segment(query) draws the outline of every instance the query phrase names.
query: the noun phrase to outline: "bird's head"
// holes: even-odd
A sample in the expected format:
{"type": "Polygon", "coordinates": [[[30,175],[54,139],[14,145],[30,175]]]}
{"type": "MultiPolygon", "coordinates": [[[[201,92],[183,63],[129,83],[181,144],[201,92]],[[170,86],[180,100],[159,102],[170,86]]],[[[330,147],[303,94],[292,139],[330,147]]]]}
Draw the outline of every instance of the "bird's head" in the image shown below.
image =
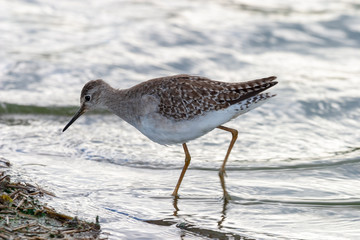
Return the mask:
{"type": "Polygon", "coordinates": [[[74,122],[83,114],[88,111],[91,110],[104,107],[103,106],[103,104],[101,100],[101,95],[104,90],[110,86],[107,83],[100,79],[96,80],[92,80],[85,84],[81,92],[80,99],[80,109],[75,114],[65,127],[64,126],[63,132],[74,122]]]}

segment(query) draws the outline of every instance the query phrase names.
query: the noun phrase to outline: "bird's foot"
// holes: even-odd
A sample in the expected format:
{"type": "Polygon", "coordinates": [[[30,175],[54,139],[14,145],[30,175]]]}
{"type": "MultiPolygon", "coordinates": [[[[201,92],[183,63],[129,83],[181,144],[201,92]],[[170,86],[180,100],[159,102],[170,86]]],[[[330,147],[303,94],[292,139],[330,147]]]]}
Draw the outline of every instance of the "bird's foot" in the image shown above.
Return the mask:
{"type": "Polygon", "coordinates": [[[221,168],[219,171],[219,175],[221,178],[226,177],[227,177],[227,175],[225,169],[221,168]]]}
{"type": "Polygon", "coordinates": [[[179,197],[178,193],[174,191],[171,195],[173,198],[174,199],[179,199],[179,197]]]}
{"type": "Polygon", "coordinates": [[[226,190],[223,195],[223,200],[227,202],[228,202],[233,198],[231,198],[230,194],[226,193],[228,192],[226,190]]]}

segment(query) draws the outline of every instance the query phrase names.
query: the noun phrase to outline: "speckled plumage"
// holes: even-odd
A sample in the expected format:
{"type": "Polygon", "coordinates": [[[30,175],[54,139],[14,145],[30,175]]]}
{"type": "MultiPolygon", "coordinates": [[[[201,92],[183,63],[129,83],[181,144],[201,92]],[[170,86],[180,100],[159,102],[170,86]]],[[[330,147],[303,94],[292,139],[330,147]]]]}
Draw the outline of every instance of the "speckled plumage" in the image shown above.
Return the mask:
{"type": "Polygon", "coordinates": [[[211,80],[207,78],[197,76],[180,75],[153,79],[139,84],[129,89],[132,94],[136,93],[139,95],[150,95],[154,96],[160,100],[158,107],[158,112],[168,118],[176,120],[188,120],[206,113],[207,112],[220,110],[245,100],[275,85],[278,82],[273,82],[277,77],[269,77],[246,82],[234,83],[229,83],[211,80]]]}

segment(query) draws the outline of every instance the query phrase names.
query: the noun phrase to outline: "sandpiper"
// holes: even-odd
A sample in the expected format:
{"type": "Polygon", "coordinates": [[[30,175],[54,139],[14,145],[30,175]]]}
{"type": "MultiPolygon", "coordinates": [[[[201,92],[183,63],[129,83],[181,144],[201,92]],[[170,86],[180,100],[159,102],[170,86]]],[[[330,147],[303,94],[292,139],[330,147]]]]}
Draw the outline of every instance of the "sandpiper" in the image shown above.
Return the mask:
{"type": "Polygon", "coordinates": [[[224,184],[225,166],[230,153],[237,138],[238,131],[222,125],[260,105],[275,95],[261,92],[277,84],[275,76],[244,82],[232,83],[216,81],[203,77],[182,74],[178,75],[158,78],[146,81],[127,89],[115,89],[101,79],[89,81],[82,89],[80,99],[80,108],[63,130],[64,131],[78,118],[87,111],[100,108],[109,110],[133,126],[154,142],[165,145],[182,143],[185,154],[185,163],[172,195],[177,196],[181,182],[190,163],[191,157],[186,144],[189,141],[200,137],[216,128],[232,133],[232,138],[219,172],[224,194],[227,195],[224,184]]]}

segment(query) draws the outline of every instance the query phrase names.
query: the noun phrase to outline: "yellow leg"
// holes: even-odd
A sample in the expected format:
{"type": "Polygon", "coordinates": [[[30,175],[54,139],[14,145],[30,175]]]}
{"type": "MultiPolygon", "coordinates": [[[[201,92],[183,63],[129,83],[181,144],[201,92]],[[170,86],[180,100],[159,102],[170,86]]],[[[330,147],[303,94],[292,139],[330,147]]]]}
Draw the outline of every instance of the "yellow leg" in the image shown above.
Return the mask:
{"type": "Polygon", "coordinates": [[[229,146],[224,160],[221,168],[219,172],[220,181],[221,183],[221,188],[222,186],[225,201],[227,201],[231,199],[231,198],[226,189],[225,183],[224,176],[226,176],[225,167],[227,161],[234,144],[236,142],[238,134],[238,131],[234,129],[228,128],[223,126],[219,126],[218,128],[232,133],[232,139],[229,146]]]}
{"type": "Polygon", "coordinates": [[[219,175],[220,181],[223,192],[224,200],[227,201],[231,200],[231,198],[226,189],[225,181],[224,176],[225,175],[221,173],[221,172],[220,170],[219,175]]]}
{"type": "Polygon", "coordinates": [[[235,142],[236,142],[238,134],[238,131],[234,129],[225,127],[223,126],[218,126],[217,128],[230,132],[231,132],[232,136],[232,139],[229,146],[224,160],[221,168],[219,174],[224,175],[225,175],[225,166],[231,151],[235,142]]]}
{"type": "Polygon", "coordinates": [[[183,178],[188,167],[190,163],[191,157],[188,150],[186,143],[183,143],[183,146],[185,154],[185,163],[179,178],[176,186],[172,194],[172,196],[177,197],[178,195],[178,191],[181,184],[183,178]]]}

